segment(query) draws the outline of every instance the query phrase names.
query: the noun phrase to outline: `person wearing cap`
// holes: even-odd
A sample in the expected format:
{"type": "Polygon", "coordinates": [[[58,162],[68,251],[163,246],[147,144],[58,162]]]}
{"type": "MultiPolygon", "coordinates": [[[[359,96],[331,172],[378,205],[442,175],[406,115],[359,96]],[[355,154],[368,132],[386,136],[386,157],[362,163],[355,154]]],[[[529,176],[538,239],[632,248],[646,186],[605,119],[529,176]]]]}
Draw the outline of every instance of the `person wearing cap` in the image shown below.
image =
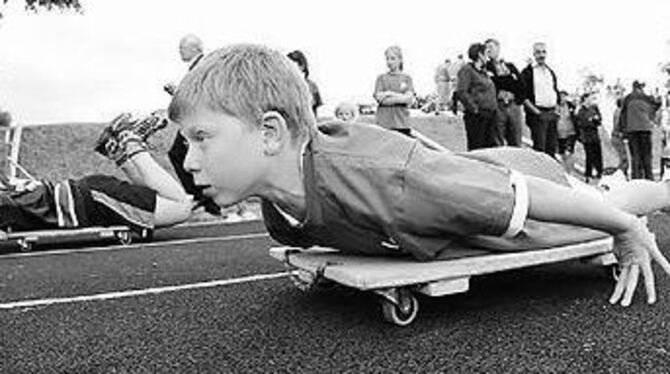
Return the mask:
{"type": "Polygon", "coordinates": [[[654,180],[652,169],[652,144],[651,139],[654,126],[654,120],[656,113],[661,105],[659,101],[644,92],[644,83],[637,80],[632,85],[633,91],[624,98],[621,111],[619,128],[624,132],[629,143],[631,157],[632,179],[645,179],[654,180]]]}

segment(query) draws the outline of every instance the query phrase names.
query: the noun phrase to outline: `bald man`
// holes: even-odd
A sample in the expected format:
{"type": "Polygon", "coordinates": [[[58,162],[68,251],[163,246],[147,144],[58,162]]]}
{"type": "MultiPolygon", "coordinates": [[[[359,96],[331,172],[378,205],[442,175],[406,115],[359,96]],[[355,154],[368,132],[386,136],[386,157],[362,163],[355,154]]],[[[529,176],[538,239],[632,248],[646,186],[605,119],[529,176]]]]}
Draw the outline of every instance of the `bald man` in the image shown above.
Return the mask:
{"type": "MultiPolygon", "coordinates": [[[[203,50],[204,52],[203,44],[200,38],[193,34],[189,34],[181,38],[179,45],[179,53],[182,61],[189,64],[189,71],[194,68],[203,56],[203,50]]],[[[176,83],[169,83],[164,86],[165,91],[172,95],[173,95],[176,89],[176,83]]]]}
{"type": "MultiPolygon", "coordinates": [[[[193,195],[198,204],[203,206],[205,210],[209,213],[217,216],[221,215],[221,209],[214,201],[204,196],[199,188],[195,185],[192,174],[186,171],[183,165],[188,149],[187,141],[179,131],[168,153],[168,156],[178,178],[187,193],[193,195]]],[[[189,65],[188,71],[193,69],[203,57],[204,53],[203,43],[200,38],[193,34],[189,34],[181,38],[179,45],[179,53],[182,60],[189,65]]],[[[166,92],[173,96],[176,89],[176,84],[169,84],[164,87],[166,92]]]]}

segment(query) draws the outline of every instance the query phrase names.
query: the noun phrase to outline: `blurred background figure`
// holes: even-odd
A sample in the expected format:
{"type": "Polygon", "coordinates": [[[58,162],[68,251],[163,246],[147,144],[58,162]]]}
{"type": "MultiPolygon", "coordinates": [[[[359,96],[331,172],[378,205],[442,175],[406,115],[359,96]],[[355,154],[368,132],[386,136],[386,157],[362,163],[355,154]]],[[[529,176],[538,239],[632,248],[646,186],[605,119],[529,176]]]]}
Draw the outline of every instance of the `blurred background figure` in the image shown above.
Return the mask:
{"type": "Polygon", "coordinates": [[[287,57],[298,65],[298,67],[303,74],[306,81],[312,98],[312,102],[311,104],[314,115],[318,118],[318,108],[323,105],[323,103],[320,92],[317,85],[310,78],[310,74],[309,67],[307,59],[305,55],[302,51],[298,50],[294,50],[287,55],[287,57]]]}
{"type": "Polygon", "coordinates": [[[336,118],[344,122],[353,122],[357,119],[358,113],[358,108],[355,104],[348,102],[343,102],[338,105],[335,109],[334,113],[336,118]]]}
{"type": "Polygon", "coordinates": [[[573,156],[576,139],[575,120],[575,107],[574,103],[570,101],[568,92],[564,91],[560,91],[557,109],[558,117],[557,127],[558,145],[558,152],[565,168],[568,173],[572,173],[574,170],[574,161],[573,156]]]}
{"type": "Polygon", "coordinates": [[[547,63],[547,48],[544,42],[533,43],[533,54],[534,62],[528,65],[521,73],[521,80],[525,98],[524,102],[526,117],[526,123],[530,129],[533,142],[533,148],[538,151],[544,152],[554,159],[557,149],[557,131],[556,127],[558,118],[556,112],[559,94],[556,73],[547,63]]]}
{"type": "Polygon", "coordinates": [[[583,144],[585,151],[585,172],[586,182],[590,183],[593,176],[593,171],[595,171],[595,176],[596,182],[602,177],[603,167],[602,150],[599,129],[602,123],[602,116],[596,102],[595,94],[591,93],[582,94],[581,100],[581,104],[576,117],[576,127],[579,140],[583,144]]]}
{"type": "Polygon", "coordinates": [[[451,87],[451,78],[450,74],[451,60],[447,59],[436,68],[434,79],[436,86],[437,101],[435,111],[440,111],[447,110],[451,101],[452,92],[451,87]]]}
{"type": "Polygon", "coordinates": [[[621,111],[621,128],[625,132],[629,145],[631,157],[630,161],[632,170],[631,175],[631,179],[654,179],[652,167],[652,131],[655,125],[654,121],[657,113],[661,105],[659,101],[644,92],[645,83],[635,80],[632,85],[633,91],[624,98],[621,111]]]}
{"type": "Polygon", "coordinates": [[[498,112],[498,106],[495,86],[485,69],[487,58],[485,45],[481,43],[473,43],[468,50],[468,56],[471,61],[460,69],[458,75],[458,84],[456,94],[458,100],[464,107],[464,118],[467,146],[469,150],[498,146],[496,129],[498,112]]]}
{"type": "Polygon", "coordinates": [[[374,97],[378,104],[376,116],[376,123],[380,126],[392,130],[400,132],[410,137],[411,131],[409,120],[409,107],[414,100],[415,96],[414,88],[412,78],[403,72],[404,64],[402,50],[397,46],[391,46],[385,50],[385,55],[388,72],[382,74],[377,77],[375,84],[374,97]]]}
{"type": "MultiPolygon", "coordinates": [[[[195,185],[193,175],[186,171],[183,165],[188,149],[187,139],[178,131],[173,142],[168,152],[168,157],[178,178],[184,189],[188,194],[193,195],[198,204],[203,207],[207,213],[217,216],[221,216],[221,209],[213,200],[204,196],[202,190],[195,185]]],[[[188,64],[189,71],[195,68],[202,58],[204,54],[204,49],[203,44],[200,38],[192,34],[187,34],[180,40],[179,47],[179,54],[182,61],[188,64]]],[[[164,86],[165,91],[172,96],[178,87],[173,83],[169,83],[164,86]]]]}
{"type": "Polygon", "coordinates": [[[496,126],[498,140],[497,143],[503,145],[520,147],[522,144],[522,120],[521,105],[523,102],[523,92],[520,81],[520,73],[513,63],[505,61],[500,55],[500,44],[498,40],[491,38],[485,42],[488,61],[486,65],[486,69],[491,76],[496,88],[499,109],[496,126]]]}
{"type": "MultiPolygon", "coordinates": [[[[179,45],[179,52],[181,60],[189,65],[189,71],[194,68],[203,56],[204,50],[203,44],[200,38],[193,34],[189,34],[181,38],[179,45]]],[[[172,82],[165,85],[164,89],[168,94],[173,95],[176,90],[176,84],[172,82]]]]}
{"type": "Polygon", "coordinates": [[[629,167],[630,166],[627,147],[628,147],[628,142],[625,136],[625,134],[622,128],[621,113],[623,102],[623,97],[618,97],[616,100],[616,106],[613,115],[613,121],[611,135],[611,142],[612,146],[616,152],[619,161],[617,167],[624,175],[628,179],[630,178],[629,167]]]}

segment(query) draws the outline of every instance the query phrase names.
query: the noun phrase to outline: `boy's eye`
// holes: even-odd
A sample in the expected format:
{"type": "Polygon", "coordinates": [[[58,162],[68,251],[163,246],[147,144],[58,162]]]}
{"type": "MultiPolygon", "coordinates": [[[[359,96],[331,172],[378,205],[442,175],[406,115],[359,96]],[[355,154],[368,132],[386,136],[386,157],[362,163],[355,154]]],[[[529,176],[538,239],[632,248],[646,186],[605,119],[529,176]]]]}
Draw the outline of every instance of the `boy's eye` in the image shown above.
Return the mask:
{"type": "Polygon", "coordinates": [[[200,142],[204,141],[207,137],[207,134],[203,131],[196,131],[191,134],[191,141],[196,142],[200,142]]]}

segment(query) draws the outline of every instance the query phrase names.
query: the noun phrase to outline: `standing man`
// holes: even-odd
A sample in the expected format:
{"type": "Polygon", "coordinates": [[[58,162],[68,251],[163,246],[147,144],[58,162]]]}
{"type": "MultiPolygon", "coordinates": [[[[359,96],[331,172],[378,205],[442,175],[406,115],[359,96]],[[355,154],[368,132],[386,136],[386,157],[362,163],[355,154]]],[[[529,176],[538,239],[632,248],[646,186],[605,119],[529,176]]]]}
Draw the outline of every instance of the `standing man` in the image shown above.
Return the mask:
{"type": "Polygon", "coordinates": [[[435,74],[434,79],[436,86],[437,99],[436,112],[448,109],[448,105],[451,100],[451,78],[449,72],[451,64],[451,59],[447,59],[437,67],[435,74]]]}
{"type": "Polygon", "coordinates": [[[629,142],[630,152],[631,153],[632,179],[645,179],[654,180],[652,169],[652,146],[651,141],[656,113],[661,106],[660,102],[651,96],[644,93],[644,83],[636,80],[632,86],[633,91],[624,98],[621,111],[620,120],[621,122],[620,127],[626,135],[629,142]]]}
{"type": "Polygon", "coordinates": [[[489,147],[493,147],[497,145],[494,129],[496,125],[498,107],[497,103],[495,85],[486,72],[485,67],[487,61],[485,44],[475,43],[468,48],[468,56],[471,62],[463,66],[458,73],[457,99],[463,104],[465,112],[464,116],[467,144],[467,149],[471,150],[489,147]]]}
{"type": "Polygon", "coordinates": [[[520,74],[517,68],[511,62],[507,62],[500,58],[500,44],[498,40],[492,38],[485,41],[487,56],[489,60],[486,65],[486,69],[490,74],[496,88],[499,112],[496,128],[497,132],[497,142],[501,145],[505,144],[511,146],[520,147],[522,143],[522,120],[521,105],[523,102],[523,92],[520,81],[520,74]]]}
{"type": "Polygon", "coordinates": [[[533,148],[538,151],[543,152],[554,158],[557,151],[557,126],[558,116],[556,112],[559,94],[555,72],[546,64],[547,49],[545,43],[539,42],[533,45],[534,63],[529,64],[521,73],[521,81],[524,93],[524,99],[523,103],[525,107],[526,121],[530,129],[533,142],[533,148]]]}
{"type": "MultiPolygon", "coordinates": [[[[204,207],[205,211],[213,215],[221,216],[221,208],[212,200],[204,196],[201,189],[195,185],[192,174],[186,171],[183,166],[186,155],[188,151],[188,145],[186,140],[182,134],[178,132],[170,149],[168,152],[168,156],[177,176],[187,193],[193,195],[195,200],[204,207]]],[[[189,71],[193,69],[203,57],[203,44],[200,38],[192,34],[188,34],[181,39],[179,46],[179,53],[183,62],[189,64],[189,71]]],[[[177,86],[173,83],[169,83],[164,86],[165,91],[173,95],[177,86]]]]}

